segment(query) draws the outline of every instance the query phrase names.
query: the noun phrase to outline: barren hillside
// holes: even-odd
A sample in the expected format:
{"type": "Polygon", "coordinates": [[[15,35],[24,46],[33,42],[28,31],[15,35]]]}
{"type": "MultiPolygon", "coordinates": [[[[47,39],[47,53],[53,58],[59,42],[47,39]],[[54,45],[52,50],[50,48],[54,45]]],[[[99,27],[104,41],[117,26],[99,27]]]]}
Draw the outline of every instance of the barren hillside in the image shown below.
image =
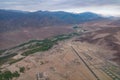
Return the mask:
{"type": "MultiPolygon", "coordinates": [[[[115,57],[110,59],[110,60],[114,60],[115,61],[120,65],[120,27],[114,27],[110,28],[104,28],[104,29],[93,32],[88,33],[83,35],[83,36],[78,39],[83,42],[88,42],[92,44],[95,44],[100,45],[107,48],[109,50],[115,51],[113,52],[113,56],[115,56],[115,57]]],[[[107,54],[109,54],[108,52],[107,54]]]]}
{"type": "Polygon", "coordinates": [[[36,40],[34,39],[40,40],[51,37],[56,35],[65,34],[72,33],[74,31],[72,27],[73,26],[58,26],[52,27],[54,26],[48,26],[50,27],[35,28],[31,27],[27,28],[22,28],[17,30],[5,32],[4,33],[0,33],[0,49],[4,49],[13,47],[22,43],[26,42],[30,40],[36,40]]]}

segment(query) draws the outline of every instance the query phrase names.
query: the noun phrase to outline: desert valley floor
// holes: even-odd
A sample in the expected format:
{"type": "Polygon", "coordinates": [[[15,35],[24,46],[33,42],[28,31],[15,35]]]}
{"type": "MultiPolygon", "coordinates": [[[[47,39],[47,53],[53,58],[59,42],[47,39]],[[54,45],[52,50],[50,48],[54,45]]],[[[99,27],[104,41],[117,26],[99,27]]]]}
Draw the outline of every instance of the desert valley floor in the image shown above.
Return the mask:
{"type": "Polygon", "coordinates": [[[22,28],[15,30],[6,32],[2,32],[0,35],[0,80],[53,80],[120,80],[120,33],[119,20],[113,21],[103,20],[99,20],[101,21],[92,21],[85,23],[77,25],[59,26],[51,27],[33,28],[35,27],[22,28]]]}
{"type": "MultiPolygon", "coordinates": [[[[2,66],[9,70],[13,72],[18,70],[20,66],[21,67],[25,67],[25,72],[21,74],[19,78],[14,78],[14,80],[120,80],[120,73],[119,75],[120,70],[118,65],[112,61],[108,60],[111,56],[112,57],[111,51],[108,50],[101,46],[97,45],[95,45],[85,42],[76,41],[75,38],[71,38],[73,39],[62,41],[60,42],[51,49],[47,51],[43,52],[38,52],[34,54],[28,56],[22,60],[16,63],[9,66],[2,66]],[[109,57],[108,54],[105,53],[109,53],[109,57]],[[99,54],[100,53],[102,54],[99,54]]],[[[13,57],[14,59],[22,57],[20,54],[13,57]]],[[[20,51],[19,53],[21,53],[20,51]]]]}

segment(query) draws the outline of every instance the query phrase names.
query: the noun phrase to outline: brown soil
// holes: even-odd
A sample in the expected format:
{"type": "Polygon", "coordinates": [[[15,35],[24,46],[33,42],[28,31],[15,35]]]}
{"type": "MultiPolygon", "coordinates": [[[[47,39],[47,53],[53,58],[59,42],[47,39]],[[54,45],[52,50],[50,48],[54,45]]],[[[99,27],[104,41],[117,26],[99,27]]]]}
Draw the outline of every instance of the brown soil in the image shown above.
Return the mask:
{"type": "Polygon", "coordinates": [[[116,61],[120,66],[120,27],[113,27],[111,28],[107,28],[93,32],[88,33],[79,38],[78,41],[80,40],[80,41],[84,42],[88,42],[94,44],[102,45],[106,47],[110,50],[111,50],[115,51],[114,56],[117,56],[114,58],[110,60],[112,60],[116,61]]]}
{"type": "Polygon", "coordinates": [[[55,27],[50,27],[36,28],[24,28],[14,31],[12,31],[4,33],[0,33],[0,49],[9,48],[13,47],[24,42],[27,42],[28,40],[39,39],[41,39],[39,40],[47,38],[57,35],[69,33],[74,31],[71,26],[57,26],[55,27]]]}
{"type": "MultiPolygon", "coordinates": [[[[112,50],[108,50],[107,47],[105,47],[98,45],[91,44],[87,42],[85,42],[75,41],[75,38],[72,39],[60,42],[51,49],[49,51],[43,52],[38,52],[32,55],[30,55],[21,61],[11,65],[5,68],[13,71],[19,70],[19,67],[25,67],[25,73],[22,73],[20,77],[14,80],[35,80],[37,79],[36,75],[39,73],[43,73],[43,78],[46,78],[50,80],[97,80],[98,77],[98,79],[103,80],[114,80],[102,69],[106,68],[109,69],[109,67],[117,66],[118,65],[108,59],[113,58],[112,54],[113,52],[112,50]],[[84,62],[78,57],[81,56],[84,61],[84,62]],[[89,68],[84,64],[86,63],[89,67],[89,68]],[[94,74],[90,71],[92,70],[94,73],[94,74]],[[96,74],[97,78],[95,77],[96,74]],[[74,47],[75,51],[73,49],[74,47]],[[76,53],[77,51],[78,55],[76,53]]],[[[113,74],[120,76],[117,73],[120,69],[117,67],[119,70],[115,71],[112,71],[113,75],[112,73],[112,76],[114,76],[113,74]]],[[[111,72],[111,69],[110,70],[111,72]]]]}

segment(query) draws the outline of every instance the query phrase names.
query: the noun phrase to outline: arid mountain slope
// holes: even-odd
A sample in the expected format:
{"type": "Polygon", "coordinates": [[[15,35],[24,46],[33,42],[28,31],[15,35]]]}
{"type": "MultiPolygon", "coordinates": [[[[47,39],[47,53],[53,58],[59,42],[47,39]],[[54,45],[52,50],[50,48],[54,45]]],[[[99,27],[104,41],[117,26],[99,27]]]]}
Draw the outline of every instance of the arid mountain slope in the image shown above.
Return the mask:
{"type": "Polygon", "coordinates": [[[115,51],[113,52],[113,56],[116,56],[110,60],[112,60],[116,61],[120,66],[120,27],[112,27],[110,28],[104,28],[104,29],[93,32],[88,32],[90,33],[85,34],[81,37],[77,40],[79,40],[83,42],[88,42],[93,44],[100,45],[107,48],[109,50],[115,51]]]}
{"type": "Polygon", "coordinates": [[[90,21],[93,20],[97,20],[102,19],[104,18],[100,15],[94,13],[88,12],[77,14],[76,14],[65,12],[60,11],[56,12],[44,11],[28,12],[17,11],[7,10],[0,10],[0,32],[3,32],[15,30],[21,28],[30,27],[34,27],[38,28],[46,26],[57,26],[61,25],[62,27],[63,25],[78,24],[84,22],[90,21]]]}
{"type": "Polygon", "coordinates": [[[108,19],[103,19],[101,20],[94,21],[86,22],[85,23],[78,25],[80,26],[87,30],[93,30],[91,31],[96,30],[97,30],[108,27],[120,27],[120,19],[115,19],[117,20],[111,19],[112,20],[108,19]]]}
{"type": "Polygon", "coordinates": [[[83,13],[79,14],[76,14],[65,12],[60,11],[56,12],[45,11],[27,12],[11,10],[0,10],[0,49],[12,47],[17,45],[18,44],[25,42],[31,39],[42,39],[50,37],[56,35],[68,33],[73,31],[72,27],[77,24],[79,24],[83,22],[87,22],[93,20],[105,19],[102,16],[94,13],[88,12],[83,13]]]}
{"type": "Polygon", "coordinates": [[[0,33],[0,49],[4,49],[13,47],[17,45],[21,44],[30,40],[40,40],[51,37],[57,35],[63,34],[67,34],[72,32],[74,31],[72,27],[70,26],[59,26],[55,27],[51,26],[53,27],[48,27],[36,28],[32,27],[26,28],[22,28],[17,30],[5,32],[4,33],[0,33]]]}
{"type": "MultiPolygon", "coordinates": [[[[88,30],[84,30],[84,26],[83,25],[80,29],[78,25],[78,28],[75,28],[76,32],[80,31],[79,34],[75,34],[75,35],[69,38],[65,39],[66,34],[62,36],[63,40],[59,37],[55,37],[50,39],[51,40],[46,40],[46,39],[42,41],[36,40],[31,41],[21,45],[14,48],[9,49],[2,53],[1,52],[1,63],[2,65],[0,66],[1,70],[8,70],[12,72],[13,72],[17,71],[20,75],[16,78],[12,78],[18,80],[27,80],[25,79],[33,80],[40,79],[59,80],[59,79],[66,80],[116,80],[120,80],[120,56],[119,52],[120,48],[120,27],[107,27],[101,28],[101,26],[99,30],[96,30],[96,28],[92,28],[94,29],[93,31],[89,29],[88,30]],[[24,72],[19,71],[22,68],[24,68],[24,72]],[[5,57],[8,56],[8,59],[2,58],[3,57],[5,57]],[[48,46],[52,45],[50,48],[48,46]],[[11,56],[9,58],[9,55],[13,55],[11,56]],[[79,29],[81,30],[77,30],[78,29],[79,29]],[[54,41],[54,46],[53,44],[54,41]]],[[[57,33],[55,31],[59,32],[59,31],[63,33],[62,31],[68,32],[73,30],[73,28],[67,27],[66,31],[64,26],[63,29],[59,28],[60,29],[56,28],[52,29],[53,28],[44,27],[40,32],[44,31],[44,35],[47,32],[53,32],[57,33]]],[[[30,34],[30,38],[32,35],[27,30],[23,31],[28,34],[30,34]]],[[[33,31],[38,31],[33,29],[31,31],[37,34],[38,35],[39,34],[33,31]]],[[[39,33],[40,29],[37,28],[39,33]]]]}

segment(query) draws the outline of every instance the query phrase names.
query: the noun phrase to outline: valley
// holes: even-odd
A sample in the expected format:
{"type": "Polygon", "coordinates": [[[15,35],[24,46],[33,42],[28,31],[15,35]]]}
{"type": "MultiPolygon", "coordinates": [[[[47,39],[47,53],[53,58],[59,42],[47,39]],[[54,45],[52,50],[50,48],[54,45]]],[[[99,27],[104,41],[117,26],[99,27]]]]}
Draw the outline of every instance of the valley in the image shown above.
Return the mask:
{"type": "Polygon", "coordinates": [[[67,34],[75,31],[73,30],[72,26],[58,26],[52,27],[54,26],[47,26],[49,27],[37,28],[32,27],[26,28],[22,28],[17,30],[5,32],[4,33],[0,33],[0,49],[4,49],[13,47],[17,45],[21,44],[30,40],[42,40],[46,38],[50,38],[50,37],[62,34],[67,34]]]}
{"type": "Polygon", "coordinates": [[[0,80],[120,80],[120,22],[119,24],[120,18],[112,17],[105,17],[94,13],[88,12],[77,14],[67,12],[57,11],[55,12],[45,11],[27,12],[7,10],[0,10],[0,66],[0,80]]]}
{"type": "MultiPolygon", "coordinates": [[[[113,50],[107,46],[103,45],[96,44],[93,42],[91,42],[87,41],[86,36],[90,35],[95,31],[90,32],[92,31],[88,32],[79,32],[79,34],[73,33],[74,34],[62,35],[56,36],[52,38],[48,38],[52,41],[56,43],[51,47],[47,49],[44,50],[38,49],[40,51],[31,52],[30,50],[39,48],[38,44],[42,44],[43,46],[44,42],[48,44],[46,47],[49,45],[49,41],[46,42],[46,40],[33,40],[26,43],[24,43],[18,46],[14,47],[7,51],[7,52],[11,53],[12,52],[17,52],[17,54],[10,57],[7,62],[5,60],[4,64],[1,65],[1,71],[7,70],[13,72],[13,74],[16,70],[19,74],[19,76],[17,77],[13,77],[13,80],[27,80],[25,79],[34,80],[42,80],[40,79],[49,80],[74,80],[72,79],[79,80],[119,80],[120,78],[120,67],[119,63],[111,59],[113,59],[117,57],[113,56],[115,54],[115,50],[113,50]],[[20,72],[21,67],[22,68],[24,68],[24,72],[20,72]],[[83,40],[84,38],[84,42],[83,40]],[[56,42],[57,40],[57,44],[56,42]]],[[[96,34],[94,38],[90,38],[93,39],[99,38],[101,37],[105,37],[109,34],[101,35],[100,36],[96,34]]],[[[100,31],[104,31],[102,30],[97,30],[96,33],[100,31]]],[[[42,46],[39,47],[42,48],[42,46]]]]}
{"type": "MultiPolygon", "coordinates": [[[[25,69],[24,73],[20,73],[20,76],[17,78],[13,78],[13,80],[27,80],[25,79],[34,80],[40,80],[36,78],[38,78],[43,79],[56,80],[74,80],[72,79],[79,80],[118,80],[120,79],[119,74],[120,70],[119,65],[118,66],[115,62],[108,60],[110,59],[105,58],[104,54],[106,54],[110,52],[110,51],[98,45],[94,45],[86,42],[83,42],[75,41],[76,37],[71,39],[59,42],[58,44],[53,46],[50,50],[43,52],[37,52],[34,54],[30,55],[19,61],[15,63],[8,65],[10,66],[4,65],[2,66],[4,70],[5,69],[9,70],[12,72],[18,71],[19,73],[19,68],[22,67],[26,68],[25,69]],[[41,77],[37,76],[35,75],[41,75],[41,77]],[[102,54],[99,54],[100,53],[102,54]]],[[[20,51],[19,54],[13,57],[13,59],[17,58],[17,60],[20,56],[20,51]]]]}

